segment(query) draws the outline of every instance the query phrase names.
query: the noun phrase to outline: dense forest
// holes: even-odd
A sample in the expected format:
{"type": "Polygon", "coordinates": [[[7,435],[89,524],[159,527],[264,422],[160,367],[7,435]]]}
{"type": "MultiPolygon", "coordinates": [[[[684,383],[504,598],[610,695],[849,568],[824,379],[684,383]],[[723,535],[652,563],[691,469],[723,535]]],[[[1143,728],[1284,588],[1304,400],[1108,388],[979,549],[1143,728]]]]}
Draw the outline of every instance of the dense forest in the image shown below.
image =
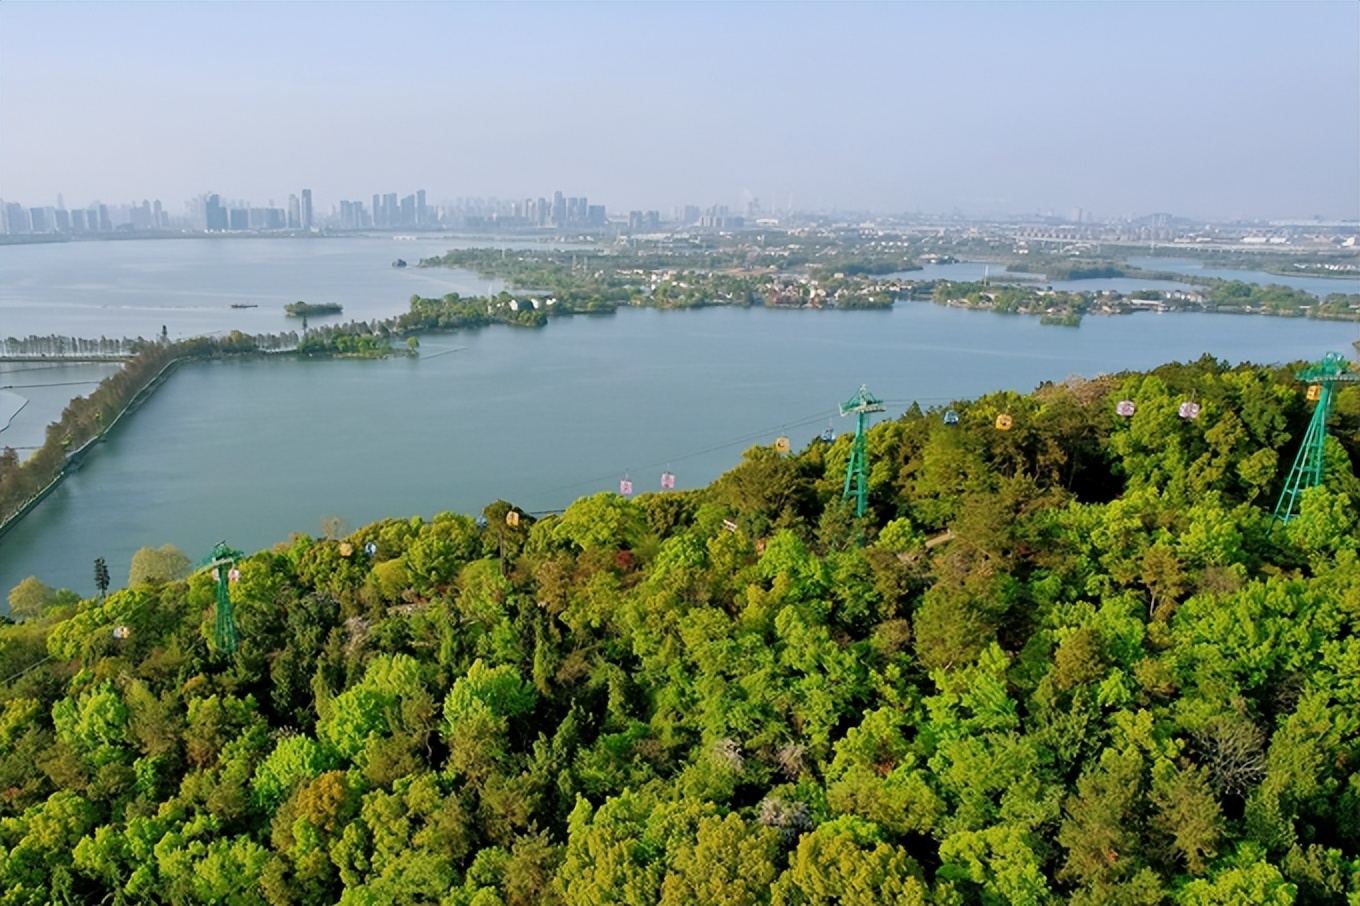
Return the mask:
{"type": "Polygon", "coordinates": [[[10,597],[19,622],[0,626],[0,903],[226,904],[819,904],[1360,905],[1360,387],[1338,393],[1325,485],[1305,492],[1296,518],[1272,526],[1271,508],[1311,413],[1292,368],[1230,367],[1211,359],[953,403],[958,422],[918,408],[870,429],[869,512],[858,519],[841,494],[852,438],[814,439],[798,453],[758,446],[708,488],[627,498],[603,493],[536,520],[501,500],[472,515],[384,520],[347,535],[297,536],[241,559],[229,587],[242,643],[230,654],[214,644],[215,572],[184,573],[172,551],[148,552],[125,588],[83,602],[27,579],[10,597]],[[1198,419],[1177,416],[1185,399],[1200,404],[1198,419]]]}

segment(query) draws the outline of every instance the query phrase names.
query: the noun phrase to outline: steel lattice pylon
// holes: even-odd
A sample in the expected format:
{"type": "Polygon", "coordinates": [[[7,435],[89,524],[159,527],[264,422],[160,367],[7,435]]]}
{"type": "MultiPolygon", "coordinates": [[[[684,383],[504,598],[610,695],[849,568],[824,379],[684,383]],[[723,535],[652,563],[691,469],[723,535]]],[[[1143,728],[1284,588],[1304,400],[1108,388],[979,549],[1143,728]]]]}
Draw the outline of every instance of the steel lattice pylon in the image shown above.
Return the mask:
{"type": "Polygon", "coordinates": [[[1324,477],[1326,428],[1333,397],[1334,385],[1339,383],[1360,382],[1360,374],[1349,370],[1349,364],[1341,353],[1329,352],[1323,359],[1312,366],[1297,373],[1298,378],[1316,388],[1317,404],[1272,516],[1272,526],[1277,522],[1286,523],[1293,518],[1300,497],[1305,490],[1321,485],[1324,477]]]}
{"type": "Polygon", "coordinates": [[[234,612],[229,591],[229,583],[232,578],[231,573],[237,560],[242,556],[242,552],[231,548],[224,542],[219,542],[199,568],[213,571],[216,579],[214,642],[219,650],[226,653],[234,653],[239,645],[239,633],[234,617],[234,612]]]}
{"type": "Polygon", "coordinates": [[[863,384],[853,398],[840,406],[840,415],[857,414],[857,424],[843,490],[843,500],[850,499],[853,492],[856,502],[856,517],[863,517],[867,507],[868,476],[866,423],[869,413],[886,411],[881,400],[872,396],[863,384]]]}

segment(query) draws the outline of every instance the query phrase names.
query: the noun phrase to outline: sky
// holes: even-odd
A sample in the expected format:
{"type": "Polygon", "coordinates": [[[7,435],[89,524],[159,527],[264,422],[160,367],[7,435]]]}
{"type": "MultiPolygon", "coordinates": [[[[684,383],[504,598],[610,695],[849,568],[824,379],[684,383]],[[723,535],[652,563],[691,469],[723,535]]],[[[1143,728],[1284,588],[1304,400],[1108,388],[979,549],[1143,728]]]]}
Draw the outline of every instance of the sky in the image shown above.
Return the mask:
{"type": "Polygon", "coordinates": [[[723,204],[742,210],[753,197],[766,209],[948,214],[982,217],[1042,213],[1110,218],[1168,212],[1199,219],[1360,219],[1360,2],[801,3],[49,2],[6,1],[0,4],[0,198],[35,205],[163,200],[171,213],[204,191],[263,205],[310,187],[322,212],[341,200],[425,188],[432,203],[460,197],[582,195],[614,212],[723,204]]]}

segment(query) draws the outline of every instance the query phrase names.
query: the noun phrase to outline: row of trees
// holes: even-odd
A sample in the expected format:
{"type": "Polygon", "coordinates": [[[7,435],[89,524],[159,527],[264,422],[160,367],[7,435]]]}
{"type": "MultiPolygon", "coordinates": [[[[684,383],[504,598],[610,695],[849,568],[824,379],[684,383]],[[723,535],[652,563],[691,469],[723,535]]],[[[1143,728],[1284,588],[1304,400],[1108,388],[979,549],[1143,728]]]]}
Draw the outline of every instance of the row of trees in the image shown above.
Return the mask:
{"type": "Polygon", "coordinates": [[[201,354],[216,341],[193,340],[174,344],[153,343],[142,345],[136,355],[126,361],[122,369],[102,381],[88,397],[77,397],[67,406],[59,420],[49,425],[43,445],[22,463],[15,450],[6,446],[0,453],[0,523],[5,522],[25,506],[30,499],[58,477],[66,466],[68,454],[96,437],[173,361],[186,355],[201,354]]]}
{"type": "Polygon", "coordinates": [[[17,357],[40,356],[56,358],[124,358],[134,355],[147,346],[149,342],[141,337],[134,339],[101,337],[97,339],[70,337],[52,334],[47,336],[32,335],[22,339],[11,337],[0,339],[0,357],[17,357]]]}
{"type": "Polygon", "coordinates": [[[1210,360],[956,403],[957,425],[919,409],[870,430],[870,510],[861,520],[839,497],[851,440],[815,441],[793,456],[760,446],[707,489],[626,499],[602,493],[538,521],[498,501],[481,515],[382,520],[344,537],[299,537],[243,559],[231,591],[243,642],[230,656],[211,647],[215,577],[142,566],[130,587],[87,601],[39,594],[38,615],[0,629],[0,902],[548,904],[1332,904],[1360,899],[1360,478],[1360,392],[1340,393],[1325,486],[1306,492],[1298,519],[1272,527],[1268,508],[1310,413],[1287,369],[1229,368],[1210,360]],[[1192,393],[1202,406],[1198,421],[1178,418],[1178,403],[1192,393]],[[1118,399],[1136,401],[1131,420],[1114,414],[1118,399]]]}
{"type": "MultiPolygon", "coordinates": [[[[44,442],[35,453],[22,461],[13,447],[0,449],[0,524],[7,522],[66,469],[68,456],[98,436],[173,362],[191,358],[287,351],[300,345],[297,333],[249,335],[234,331],[220,338],[202,337],[176,342],[123,341],[134,353],[117,372],[104,379],[88,397],[75,397],[65,408],[60,419],[48,426],[44,442]]],[[[73,350],[106,341],[71,340],[73,350]]]]}

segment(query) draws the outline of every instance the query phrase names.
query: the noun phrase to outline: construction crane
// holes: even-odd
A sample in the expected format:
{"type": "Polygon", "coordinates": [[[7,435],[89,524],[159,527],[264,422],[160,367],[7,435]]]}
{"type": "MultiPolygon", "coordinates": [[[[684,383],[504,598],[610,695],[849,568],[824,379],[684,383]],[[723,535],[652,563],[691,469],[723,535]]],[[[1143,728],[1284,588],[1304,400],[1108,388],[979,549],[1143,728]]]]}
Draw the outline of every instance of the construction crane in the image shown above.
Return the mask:
{"type": "Polygon", "coordinates": [[[846,473],[842,500],[849,500],[853,494],[856,501],[856,517],[863,517],[867,508],[868,472],[866,423],[870,413],[886,411],[882,401],[869,393],[866,385],[862,385],[854,396],[839,408],[842,417],[853,413],[857,415],[857,425],[846,473]]]}
{"type": "Polygon", "coordinates": [[[1353,371],[1344,356],[1330,351],[1322,360],[1296,374],[1297,378],[1309,384],[1307,398],[1317,403],[1307,429],[1272,516],[1272,527],[1276,522],[1287,523],[1294,517],[1299,498],[1305,490],[1321,485],[1324,477],[1325,447],[1327,434],[1326,423],[1330,413],[1335,385],[1360,382],[1360,373],[1353,371]]]}
{"type": "Polygon", "coordinates": [[[236,562],[244,553],[229,547],[223,540],[217,544],[209,555],[199,566],[198,572],[212,570],[216,578],[216,593],[214,639],[217,649],[228,654],[235,652],[239,644],[239,636],[229,592],[229,582],[239,580],[239,572],[236,568],[236,562]]]}

